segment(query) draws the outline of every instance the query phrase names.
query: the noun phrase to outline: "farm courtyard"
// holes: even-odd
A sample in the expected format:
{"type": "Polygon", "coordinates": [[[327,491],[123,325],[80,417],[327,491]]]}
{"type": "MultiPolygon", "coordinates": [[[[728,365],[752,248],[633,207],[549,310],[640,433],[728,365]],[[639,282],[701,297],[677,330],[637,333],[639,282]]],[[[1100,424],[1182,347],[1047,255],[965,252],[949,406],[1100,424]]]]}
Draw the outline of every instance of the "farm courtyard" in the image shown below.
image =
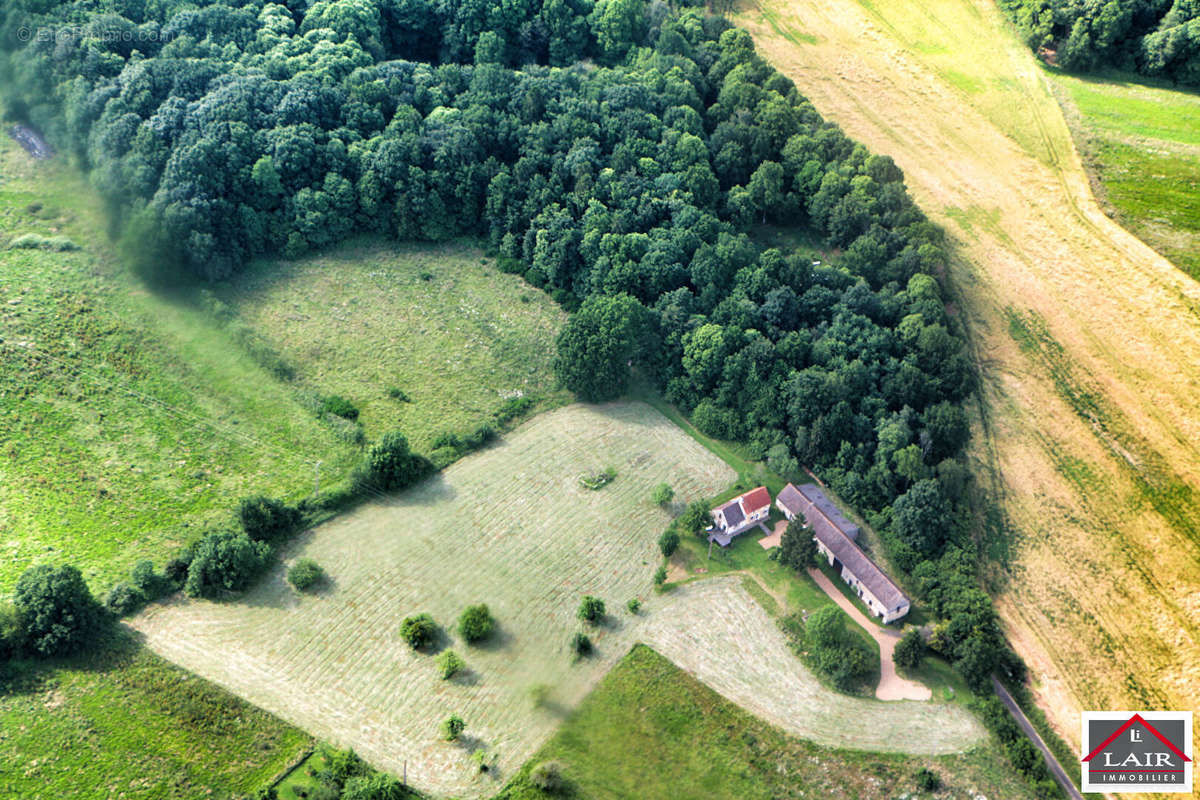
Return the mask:
{"type": "Polygon", "coordinates": [[[933,754],[967,749],[982,737],[982,729],[958,706],[863,701],[827,691],[794,659],[776,625],[737,583],[711,580],[655,596],[650,578],[661,559],[654,541],[670,517],[649,499],[655,484],[669,482],[679,503],[714,495],[735,479],[733,471],[656,411],[638,402],[595,407],[574,405],[541,415],[486,450],[462,460],[414,489],[338,518],[302,536],[283,556],[314,558],[331,576],[325,591],[303,597],[290,589],[280,568],[237,602],[181,601],[153,607],[131,622],[153,650],[322,738],[353,748],[371,762],[434,794],[478,797],[494,793],[549,736],[561,721],[636,641],[644,641],[722,693],[789,731],[825,744],[862,747],[870,731],[874,748],[893,749],[902,744],[933,754]],[[430,654],[412,652],[397,634],[401,619],[426,611],[444,628],[441,643],[465,657],[467,674],[443,682],[430,654]],[[462,643],[452,628],[463,607],[487,602],[498,622],[498,634],[478,648],[462,643]],[[590,632],[597,651],[577,661],[568,644],[581,625],[574,614],[584,593],[606,600],[608,618],[590,632]],[[461,714],[467,728],[459,744],[442,741],[438,724],[450,714],[461,714]],[[578,477],[613,466],[617,479],[597,492],[581,488],[578,477]],[[496,757],[496,768],[482,776],[469,754],[480,747],[496,757]],[[633,596],[645,602],[637,617],[624,610],[633,596]]]}

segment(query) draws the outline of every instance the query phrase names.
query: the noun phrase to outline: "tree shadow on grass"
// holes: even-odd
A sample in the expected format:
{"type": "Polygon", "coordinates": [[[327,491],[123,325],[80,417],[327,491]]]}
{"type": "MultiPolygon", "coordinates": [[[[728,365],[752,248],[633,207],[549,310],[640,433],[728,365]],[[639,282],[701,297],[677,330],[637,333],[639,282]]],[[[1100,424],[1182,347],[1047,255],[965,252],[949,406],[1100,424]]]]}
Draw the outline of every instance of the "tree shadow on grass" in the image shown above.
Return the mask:
{"type": "Polygon", "coordinates": [[[469,654],[471,649],[487,652],[498,652],[508,649],[515,641],[515,636],[499,623],[495,621],[493,630],[489,636],[483,639],[467,645],[469,654]]]}

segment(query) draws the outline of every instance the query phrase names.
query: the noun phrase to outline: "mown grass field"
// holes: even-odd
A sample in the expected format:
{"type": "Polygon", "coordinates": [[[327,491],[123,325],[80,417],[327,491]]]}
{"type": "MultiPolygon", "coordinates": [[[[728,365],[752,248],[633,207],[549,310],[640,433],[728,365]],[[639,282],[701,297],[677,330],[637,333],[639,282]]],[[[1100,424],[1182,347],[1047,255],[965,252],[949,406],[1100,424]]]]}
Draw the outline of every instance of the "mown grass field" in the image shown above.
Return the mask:
{"type": "Polygon", "coordinates": [[[127,634],[121,634],[111,645],[87,657],[46,665],[27,665],[17,674],[8,673],[0,687],[0,796],[28,800],[96,800],[100,798],[163,800],[167,798],[239,798],[257,790],[312,744],[309,736],[203,680],[169,664],[145,650],[127,634]]]}
{"type": "Polygon", "coordinates": [[[947,753],[972,746],[982,734],[976,720],[956,707],[915,703],[878,703],[829,691],[803,669],[774,623],[737,580],[704,581],[657,595],[650,579],[661,559],[655,541],[670,517],[649,499],[658,482],[670,482],[680,503],[712,496],[736,477],[733,471],[646,404],[625,403],[596,407],[574,405],[540,415],[489,449],[468,457],[389,503],[366,506],[317,528],[286,555],[315,558],[332,577],[323,593],[299,598],[285,583],[280,569],[242,599],[228,603],[182,602],[152,608],[132,622],[154,650],[338,746],[351,746],[378,767],[398,774],[406,768],[411,783],[427,791],[477,797],[493,793],[509,778],[635,641],[646,641],[729,698],[794,733],[826,743],[947,753]],[[483,601],[493,609],[502,633],[488,647],[467,647],[451,629],[442,641],[464,657],[471,672],[465,680],[440,681],[430,655],[414,653],[397,637],[404,616],[426,611],[448,630],[466,604],[483,601]],[[606,623],[590,631],[598,652],[578,663],[568,649],[569,636],[582,628],[574,613],[583,594],[599,595],[609,607],[606,623]],[[466,745],[440,742],[437,724],[452,712],[467,722],[466,745]],[[599,491],[581,489],[577,478],[607,466],[617,469],[617,479],[599,491]],[[483,778],[469,759],[469,749],[494,752],[498,769],[483,778]],[[629,615],[624,603],[636,595],[645,603],[640,615],[629,615]],[[531,692],[540,685],[548,698],[537,706],[531,692]]]}
{"type": "Polygon", "coordinates": [[[971,453],[975,475],[992,500],[978,534],[982,547],[999,559],[989,579],[1012,639],[1031,667],[1035,692],[1061,736],[1078,744],[1080,708],[1195,707],[1200,700],[1200,610],[1194,590],[1200,583],[1200,395],[1196,353],[1200,351],[1200,286],[1107,216],[1096,200],[1045,72],[989,0],[763,0],[743,3],[735,19],[750,29],[762,50],[822,112],[874,151],[893,155],[919,205],[947,230],[952,258],[947,278],[982,374],[971,453]]]}
{"type": "Polygon", "coordinates": [[[392,501],[364,506],[303,535],[285,557],[313,557],[331,577],[329,589],[311,596],[297,597],[278,569],[243,598],[229,603],[181,602],[152,608],[133,622],[157,652],[323,738],[354,749],[378,767],[400,774],[407,760],[410,783],[438,794],[491,794],[497,787],[490,778],[480,779],[466,747],[485,747],[499,756],[499,775],[513,772],[558,723],[561,708],[571,708],[630,646],[634,620],[625,609],[626,600],[640,595],[652,609],[652,575],[660,558],[654,541],[670,517],[649,499],[654,486],[666,480],[683,502],[713,495],[735,477],[730,469],[645,404],[620,404],[600,407],[571,406],[539,415],[492,447],[472,455],[392,501]],[[431,656],[412,652],[397,634],[401,619],[425,611],[447,630],[445,643],[465,658],[470,671],[464,680],[440,681],[431,656]],[[584,593],[602,597],[609,607],[608,623],[593,630],[597,654],[577,664],[568,646],[571,635],[582,627],[575,614],[584,593]],[[486,601],[498,621],[500,634],[486,647],[467,647],[452,630],[463,607],[486,601]],[[467,721],[466,745],[441,742],[437,725],[453,712],[467,721]],[[616,480],[597,492],[581,488],[578,477],[610,466],[617,470],[616,480]],[[538,684],[549,686],[546,707],[536,709],[530,691],[538,684]]]}
{"type": "Polygon", "coordinates": [[[1200,94],[1150,86],[1115,75],[1110,78],[1072,76],[1055,72],[1051,76],[1087,168],[1095,178],[1094,188],[1116,219],[1194,278],[1200,278],[1200,94]]]}
{"type": "Polygon", "coordinates": [[[360,402],[368,439],[398,425],[420,446],[444,428],[481,422],[508,395],[547,388],[554,334],[564,315],[540,294],[526,304],[513,299],[530,290],[518,279],[484,267],[476,250],[448,247],[432,252],[359,242],[330,255],[293,265],[263,264],[224,291],[226,314],[216,314],[192,292],[178,298],[153,294],[122,268],[96,197],[76,172],[58,159],[36,164],[6,136],[0,138],[0,564],[0,595],[7,593],[23,570],[39,560],[70,561],[100,593],[142,557],[161,562],[206,525],[227,521],[239,498],[256,492],[298,498],[312,491],[315,461],[321,462],[322,487],[346,477],[362,453],[351,437],[313,412],[313,396],[341,392],[360,402]],[[22,234],[68,237],[82,249],[63,253],[6,247],[22,234]],[[400,404],[385,395],[390,384],[404,384],[414,403],[400,404]],[[292,359],[293,379],[278,377],[279,358],[292,359]]]}
{"type": "Polygon", "coordinates": [[[793,737],[736,706],[647,646],[637,646],[611,671],[546,744],[533,757],[498,800],[532,800],[546,796],[528,783],[528,772],[542,761],[559,761],[576,797],[585,800],[640,798],[651,800],[700,797],[735,800],[798,798],[872,798],[919,797],[913,775],[924,766],[940,775],[944,788],[938,797],[970,797],[978,795],[1016,800],[1032,796],[1012,771],[990,752],[991,744],[983,744],[962,755],[936,757],[874,754],[822,747],[793,737]]]}

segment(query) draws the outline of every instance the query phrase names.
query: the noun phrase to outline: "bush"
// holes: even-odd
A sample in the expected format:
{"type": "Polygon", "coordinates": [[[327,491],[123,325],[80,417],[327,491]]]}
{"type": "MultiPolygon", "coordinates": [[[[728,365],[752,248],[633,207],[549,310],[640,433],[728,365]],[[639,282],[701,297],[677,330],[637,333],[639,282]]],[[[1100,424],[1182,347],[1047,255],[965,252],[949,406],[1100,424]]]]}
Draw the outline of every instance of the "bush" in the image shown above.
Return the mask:
{"type": "Polygon", "coordinates": [[[247,587],[266,567],[270,558],[270,548],[266,543],[252,541],[244,532],[218,531],[207,535],[197,543],[188,568],[184,591],[190,597],[214,597],[222,591],[238,591],[247,587]]]}
{"type": "Polygon", "coordinates": [[[317,413],[321,415],[330,414],[352,421],[357,420],[360,411],[347,399],[339,395],[329,395],[321,398],[320,404],[317,413]]]}
{"type": "Polygon", "coordinates": [[[152,561],[145,558],[134,565],[131,571],[131,577],[130,581],[133,587],[143,594],[147,601],[152,601],[167,593],[171,589],[170,584],[166,577],[155,572],[152,561]]]}
{"type": "Polygon", "coordinates": [[[530,783],[539,790],[549,794],[556,794],[562,792],[566,787],[566,782],[563,773],[562,765],[556,761],[548,761],[536,765],[529,774],[530,783]]]}
{"type": "Polygon", "coordinates": [[[914,774],[916,786],[919,790],[933,792],[941,788],[941,780],[939,776],[928,768],[922,767],[914,774]]]}
{"type": "Polygon", "coordinates": [[[450,679],[463,670],[466,666],[465,661],[456,653],[452,650],[446,650],[437,656],[436,663],[441,675],[444,680],[450,679]]]}
{"type": "Polygon", "coordinates": [[[432,617],[426,613],[422,613],[405,618],[402,622],[400,628],[400,634],[413,650],[419,650],[432,644],[437,634],[437,626],[432,617]]]}
{"type": "Polygon", "coordinates": [[[387,393],[389,397],[399,402],[410,403],[412,402],[410,397],[400,388],[396,386],[392,386],[387,389],[387,393]]]}
{"type": "Polygon", "coordinates": [[[368,451],[363,475],[359,480],[360,487],[388,491],[398,490],[416,482],[428,472],[429,462],[411,451],[407,439],[396,430],[386,434],[368,451]]]}
{"type": "Polygon", "coordinates": [[[706,503],[699,502],[691,504],[679,518],[676,523],[683,532],[703,536],[706,528],[711,524],[710,511],[706,503]]]}
{"type": "Polygon", "coordinates": [[[630,614],[636,615],[639,613],[641,606],[641,602],[639,598],[634,597],[627,602],[626,607],[630,614]]]}
{"type": "Polygon", "coordinates": [[[525,414],[533,407],[534,403],[531,398],[522,396],[523,397],[512,398],[505,401],[495,415],[496,421],[500,424],[505,424],[525,414]]]}
{"type": "Polygon", "coordinates": [[[181,587],[186,580],[188,571],[191,561],[191,557],[188,553],[187,555],[174,557],[168,560],[164,566],[164,575],[166,579],[173,587],[177,588],[181,587]]]}
{"type": "Polygon", "coordinates": [[[655,487],[651,497],[652,501],[657,505],[665,507],[674,499],[674,491],[670,485],[664,482],[655,487]]]}
{"type": "Polygon", "coordinates": [[[659,566],[655,572],[653,579],[656,586],[661,586],[665,583],[667,576],[667,572],[665,566],[659,566]]]}
{"type": "Polygon", "coordinates": [[[105,607],[116,616],[122,617],[138,609],[146,600],[145,595],[138,589],[129,583],[123,581],[114,585],[109,591],[104,602],[105,607]]]}
{"type": "Polygon", "coordinates": [[[81,248],[66,236],[44,236],[37,234],[30,233],[18,236],[11,240],[8,246],[11,249],[37,249],[55,252],[65,252],[76,251],[81,248]]]}
{"type": "Polygon", "coordinates": [[[664,557],[670,557],[677,549],[680,542],[680,538],[678,533],[673,526],[667,529],[658,539],[658,545],[664,557]]]}
{"type": "Polygon", "coordinates": [[[455,714],[447,718],[442,724],[441,732],[444,738],[448,741],[456,741],[465,728],[465,722],[459,715],[455,714]]]}
{"type": "Polygon", "coordinates": [[[279,500],[259,495],[242,499],[237,512],[239,521],[243,530],[249,538],[255,541],[272,541],[292,533],[301,523],[302,515],[299,510],[279,500]]]}
{"type": "Polygon", "coordinates": [[[593,645],[588,634],[581,632],[577,632],[572,636],[571,643],[571,650],[579,657],[583,657],[589,655],[593,650],[593,645]]]}
{"type": "Polygon", "coordinates": [[[287,573],[287,580],[294,588],[300,591],[306,591],[324,580],[325,574],[322,568],[312,559],[302,558],[290,567],[287,573]]]}
{"type": "Polygon", "coordinates": [[[894,661],[899,666],[907,670],[913,670],[919,667],[924,655],[925,645],[919,630],[912,628],[906,632],[896,644],[893,654],[894,661]]]}
{"type": "Polygon", "coordinates": [[[585,595],[577,612],[577,617],[582,620],[594,625],[598,623],[605,615],[605,605],[603,600],[593,596],[585,595]]]}
{"type": "Polygon", "coordinates": [[[411,796],[407,789],[396,779],[383,773],[374,773],[370,774],[354,776],[346,781],[340,795],[340,800],[405,800],[411,796]]]}
{"type": "Polygon", "coordinates": [[[25,643],[36,654],[44,656],[64,655],[76,652],[92,641],[104,625],[104,611],[93,597],[78,569],[70,565],[62,566],[39,565],[28,569],[18,579],[14,594],[14,606],[23,622],[25,643]]]}
{"type": "Polygon", "coordinates": [[[579,478],[579,482],[582,487],[591,490],[598,490],[606,486],[614,480],[617,474],[616,469],[609,467],[600,472],[584,475],[579,478]]]}
{"type": "Polygon", "coordinates": [[[469,643],[475,643],[486,639],[494,632],[495,622],[486,604],[478,604],[467,607],[460,616],[458,626],[459,634],[469,643]]]}

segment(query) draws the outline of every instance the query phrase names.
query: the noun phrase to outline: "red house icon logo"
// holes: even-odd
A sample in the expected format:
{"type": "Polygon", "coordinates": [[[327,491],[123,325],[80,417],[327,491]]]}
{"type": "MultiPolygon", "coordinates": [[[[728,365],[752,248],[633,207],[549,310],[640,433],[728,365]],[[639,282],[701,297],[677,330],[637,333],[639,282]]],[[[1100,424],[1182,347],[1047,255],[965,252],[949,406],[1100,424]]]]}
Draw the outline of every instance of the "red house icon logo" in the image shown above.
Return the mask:
{"type": "Polygon", "coordinates": [[[1085,712],[1083,724],[1083,744],[1088,753],[1081,759],[1083,792],[1190,792],[1192,783],[1192,725],[1191,712],[1085,712]]]}

